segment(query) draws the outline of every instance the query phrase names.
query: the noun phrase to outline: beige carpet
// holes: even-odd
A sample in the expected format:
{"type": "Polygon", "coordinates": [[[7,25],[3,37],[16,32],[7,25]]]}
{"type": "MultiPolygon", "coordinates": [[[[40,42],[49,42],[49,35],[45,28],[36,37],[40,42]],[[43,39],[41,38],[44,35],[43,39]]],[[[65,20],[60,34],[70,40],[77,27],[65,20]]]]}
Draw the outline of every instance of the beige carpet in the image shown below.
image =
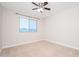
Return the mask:
{"type": "Polygon", "coordinates": [[[12,57],[10,56],[19,57],[77,57],[75,56],[79,57],[79,51],[77,50],[72,49],[70,48],[64,47],[60,45],[55,44],[42,40],[44,41],[41,41],[29,44],[25,44],[23,45],[10,48],[4,49],[3,50],[1,54],[1,56],[3,56],[10,57],[8,56],[12,57]]]}

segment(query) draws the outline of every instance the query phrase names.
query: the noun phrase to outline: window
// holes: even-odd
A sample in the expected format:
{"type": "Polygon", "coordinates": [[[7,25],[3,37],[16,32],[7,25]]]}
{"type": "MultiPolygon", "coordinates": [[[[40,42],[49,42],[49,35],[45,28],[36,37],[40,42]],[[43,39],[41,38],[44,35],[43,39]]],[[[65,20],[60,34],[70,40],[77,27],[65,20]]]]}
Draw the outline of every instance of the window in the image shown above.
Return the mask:
{"type": "Polygon", "coordinates": [[[36,32],[37,30],[37,20],[36,20],[33,18],[26,17],[22,16],[20,16],[20,30],[18,31],[23,32],[36,32]]]}

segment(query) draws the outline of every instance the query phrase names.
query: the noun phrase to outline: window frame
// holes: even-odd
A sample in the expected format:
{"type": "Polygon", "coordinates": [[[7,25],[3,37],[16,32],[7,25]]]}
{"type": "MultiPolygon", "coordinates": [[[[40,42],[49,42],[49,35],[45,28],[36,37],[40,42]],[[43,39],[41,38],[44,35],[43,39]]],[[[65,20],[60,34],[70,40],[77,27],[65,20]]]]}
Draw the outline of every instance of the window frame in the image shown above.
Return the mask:
{"type": "Polygon", "coordinates": [[[34,18],[23,16],[19,16],[19,31],[20,33],[29,32],[37,32],[38,28],[38,20],[34,18]],[[20,17],[24,17],[24,19],[28,18],[28,31],[26,31],[22,32],[20,29],[20,17]],[[35,31],[30,31],[30,20],[36,21],[36,25],[34,26],[36,26],[35,31]]]}

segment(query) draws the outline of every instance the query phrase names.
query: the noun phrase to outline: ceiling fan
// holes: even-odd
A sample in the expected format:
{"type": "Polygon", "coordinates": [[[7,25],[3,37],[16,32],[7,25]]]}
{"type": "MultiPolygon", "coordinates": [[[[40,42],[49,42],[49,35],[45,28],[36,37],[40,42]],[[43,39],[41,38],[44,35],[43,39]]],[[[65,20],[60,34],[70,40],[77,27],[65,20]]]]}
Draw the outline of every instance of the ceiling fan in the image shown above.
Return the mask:
{"type": "Polygon", "coordinates": [[[31,10],[37,10],[37,11],[42,13],[45,9],[46,10],[50,11],[52,9],[45,7],[48,3],[49,2],[41,2],[37,4],[38,3],[33,2],[31,3],[35,5],[39,7],[38,8],[34,8],[31,10]]]}

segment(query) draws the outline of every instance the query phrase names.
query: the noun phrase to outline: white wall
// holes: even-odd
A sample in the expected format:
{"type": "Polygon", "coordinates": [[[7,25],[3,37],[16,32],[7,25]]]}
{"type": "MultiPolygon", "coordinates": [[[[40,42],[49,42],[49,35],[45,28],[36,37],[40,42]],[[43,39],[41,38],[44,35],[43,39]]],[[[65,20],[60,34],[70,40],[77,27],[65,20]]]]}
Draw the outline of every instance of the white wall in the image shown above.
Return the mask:
{"type": "Polygon", "coordinates": [[[79,6],[77,7],[72,6],[74,7],[72,8],[68,8],[70,9],[63,10],[57,13],[54,13],[56,14],[52,16],[45,20],[46,25],[45,26],[45,30],[46,28],[45,33],[45,37],[46,35],[45,39],[49,40],[48,41],[56,43],[67,46],[68,47],[79,49],[79,6]]]}
{"type": "Polygon", "coordinates": [[[51,42],[55,42],[60,44],[65,45],[69,47],[75,48],[79,48],[79,7],[74,7],[72,8],[71,8],[64,10],[60,12],[55,13],[55,14],[47,19],[43,20],[40,20],[38,23],[38,32],[28,33],[30,32],[26,33],[28,32],[24,33],[20,33],[19,30],[19,16],[15,14],[16,13],[12,11],[5,8],[3,8],[3,12],[2,27],[2,42],[3,48],[9,47],[11,46],[15,46],[21,44],[33,42],[43,39],[45,39],[51,42]]]}
{"type": "Polygon", "coordinates": [[[3,44],[3,48],[14,46],[21,44],[33,42],[37,41],[42,39],[42,26],[43,28],[42,23],[43,25],[42,20],[39,20],[38,23],[38,30],[37,28],[38,32],[27,32],[23,33],[19,32],[19,17],[20,16],[16,15],[16,13],[12,11],[5,8],[3,8],[3,16],[2,29],[2,36],[3,44]]]}
{"type": "Polygon", "coordinates": [[[2,23],[1,25],[2,21],[2,8],[0,4],[0,50],[2,47],[2,23]]]}

